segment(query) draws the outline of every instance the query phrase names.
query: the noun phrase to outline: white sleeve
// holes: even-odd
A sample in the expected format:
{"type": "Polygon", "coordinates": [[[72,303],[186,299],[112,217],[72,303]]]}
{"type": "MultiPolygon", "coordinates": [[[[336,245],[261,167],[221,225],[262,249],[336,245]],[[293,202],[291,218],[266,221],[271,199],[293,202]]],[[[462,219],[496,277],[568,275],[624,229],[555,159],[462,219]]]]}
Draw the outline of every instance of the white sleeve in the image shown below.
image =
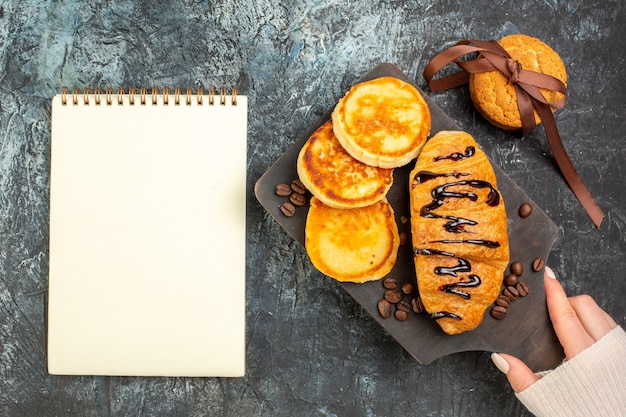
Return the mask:
{"type": "Polygon", "coordinates": [[[537,417],[576,417],[581,416],[614,417],[626,417],[626,334],[622,328],[617,326],[593,345],[548,373],[542,373],[542,378],[524,391],[516,394],[517,398],[537,417]]]}

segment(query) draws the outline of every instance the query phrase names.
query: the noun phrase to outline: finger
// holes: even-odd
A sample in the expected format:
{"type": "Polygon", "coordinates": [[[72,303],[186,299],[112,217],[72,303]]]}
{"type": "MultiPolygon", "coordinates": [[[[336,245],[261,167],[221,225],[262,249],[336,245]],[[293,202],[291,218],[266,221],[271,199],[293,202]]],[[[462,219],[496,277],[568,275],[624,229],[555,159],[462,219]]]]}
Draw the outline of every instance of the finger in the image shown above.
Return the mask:
{"type": "Polygon", "coordinates": [[[600,339],[618,325],[604,310],[599,307],[593,298],[587,295],[580,295],[578,296],[570,297],[569,300],[570,304],[576,313],[586,332],[596,341],[600,339]]]}
{"type": "Polygon", "coordinates": [[[577,315],[560,283],[554,278],[554,273],[546,266],[544,282],[548,309],[550,318],[557,336],[564,350],[567,359],[570,359],[590,346],[595,342],[594,338],[588,334],[577,315]]]}
{"type": "Polygon", "coordinates": [[[513,390],[518,393],[526,389],[539,380],[539,377],[533,373],[531,369],[527,367],[525,363],[512,355],[493,353],[491,356],[494,363],[499,370],[505,374],[513,390]]]}

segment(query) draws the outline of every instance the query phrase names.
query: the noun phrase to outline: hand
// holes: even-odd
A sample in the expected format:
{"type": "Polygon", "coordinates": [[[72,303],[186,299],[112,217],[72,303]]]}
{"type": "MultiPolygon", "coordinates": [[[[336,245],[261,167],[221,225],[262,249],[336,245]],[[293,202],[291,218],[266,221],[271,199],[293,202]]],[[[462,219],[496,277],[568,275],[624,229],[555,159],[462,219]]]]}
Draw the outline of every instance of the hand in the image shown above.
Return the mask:
{"type": "MultiPolygon", "coordinates": [[[[617,326],[616,322],[603,310],[597,305],[593,298],[587,295],[574,296],[568,298],[561,285],[556,279],[555,274],[549,267],[545,267],[544,276],[544,283],[549,314],[556,334],[564,350],[567,361],[593,344],[617,326]]],[[[516,393],[523,391],[537,381],[540,377],[536,375],[519,359],[511,355],[494,353],[492,357],[494,363],[507,377],[511,386],[516,393]]]]}

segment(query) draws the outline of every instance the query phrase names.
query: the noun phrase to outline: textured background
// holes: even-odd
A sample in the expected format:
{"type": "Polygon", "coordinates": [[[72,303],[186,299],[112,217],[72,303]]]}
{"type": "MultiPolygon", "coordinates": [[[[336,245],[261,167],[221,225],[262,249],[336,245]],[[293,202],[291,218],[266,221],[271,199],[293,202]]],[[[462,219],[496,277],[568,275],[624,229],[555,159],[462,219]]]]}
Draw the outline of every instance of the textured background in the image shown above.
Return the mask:
{"type": "Polygon", "coordinates": [[[426,366],[417,363],[337,285],[313,269],[306,255],[262,209],[252,194],[253,185],[263,172],[362,75],[382,60],[396,64],[424,88],[421,72],[430,58],[459,39],[495,39],[517,31],[541,38],[561,54],[569,73],[568,104],[556,114],[561,134],[573,162],[607,215],[600,230],[596,230],[559,174],[541,128],[520,140],[487,124],[474,110],[465,87],[430,95],[463,128],[475,136],[488,153],[560,226],[559,237],[548,260],[570,294],[589,293],[623,326],[626,322],[626,210],[625,181],[626,87],[623,81],[626,44],[626,18],[623,0],[465,1],[354,1],[259,0],[185,1],[93,1],[89,2],[0,0],[0,416],[198,416],[202,415],[273,416],[529,416],[484,352],[467,352],[446,357],[426,366]],[[250,97],[248,153],[247,377],[239,379],[61,377],[47,375],[45,358],[50,127],[50,99],[61,87],[130,86],[235,86],[250,97]]]}

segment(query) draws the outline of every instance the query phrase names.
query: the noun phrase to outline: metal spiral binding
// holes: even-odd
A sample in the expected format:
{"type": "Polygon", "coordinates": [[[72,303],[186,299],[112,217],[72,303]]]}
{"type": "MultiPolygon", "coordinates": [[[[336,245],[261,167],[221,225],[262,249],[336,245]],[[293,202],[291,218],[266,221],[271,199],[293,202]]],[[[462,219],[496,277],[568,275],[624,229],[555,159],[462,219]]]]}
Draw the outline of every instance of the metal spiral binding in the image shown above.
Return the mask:
{"type": "MultiPolygon", "coordinates": [[[[217,103],[221,106],[227,105],[229,95],[226,88],[219,89],[219,101],[216,100],[218,94],[214,88],[210,88],[206,96],[203,88],[199,87],[194,94],[193,88],[186,88],[184,94],[180,87],[176,86],[172,95],[169,87],[164,87],[161,95],[158,87],[152,87],[149,92],[148,87],[142,86],[139,90],[139,93],[135,87],[130,87],[126,90],[120,86],[116,91],[112,88],[108,87],[103,90],[100,86],[92,91],[89,87],[81,91],[79,88],[74,88],[70,93],[67,87],[62,87],[61,97],[61,101],[64,106],[69,104],[76,105],[82,100],[83,105],[88,106],[93,102],[96,106],[104,105],[111,106],[115,102],[119,105],[124,105],[127,101],[128,105],[134,106],[137,103],[142,106],[150,104],[156,106],[159,102],[159,97],[162,97],[162,105],[170,105],[170,97],[173,96],[173,104],[176,106],[183,104],[190,107],[194,102],[198,105],[203,105],[205,98],[211,107],[217,103]]],[[[237,105],[237,88],[233,87],[230,94],[230,103],[233,107],[237,105]]]]}

